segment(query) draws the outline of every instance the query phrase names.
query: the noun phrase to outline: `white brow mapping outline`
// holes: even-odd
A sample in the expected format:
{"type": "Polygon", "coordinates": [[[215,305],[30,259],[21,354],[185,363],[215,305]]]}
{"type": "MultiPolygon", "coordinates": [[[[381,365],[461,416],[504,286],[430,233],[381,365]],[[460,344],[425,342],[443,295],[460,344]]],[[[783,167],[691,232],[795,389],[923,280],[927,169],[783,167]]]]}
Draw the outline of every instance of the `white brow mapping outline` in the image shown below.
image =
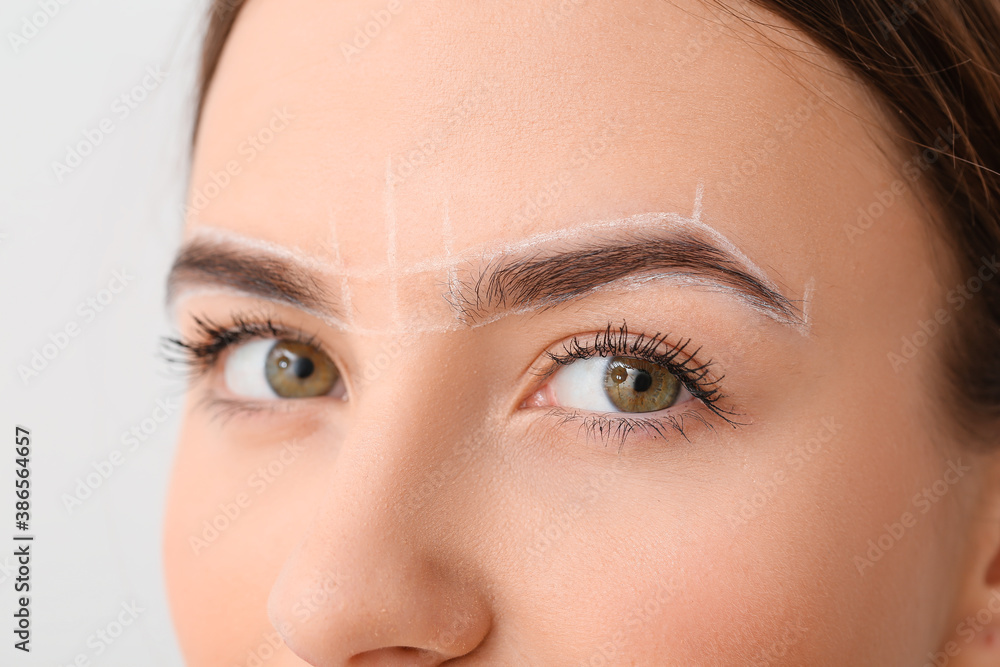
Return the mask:
{"type": "MultiPolygon", "coordinates": [[[[416,275],[447,271],[449,288],[457,285],[457,269],[460,264],[474,260],[485,261],[560,241],[569,241],[605,230],[642,229],[653,227],[658,229],[695,230],[709,236],[714,243],[741,261],[743,269],[769,289],[781,293],[765,272],[724,235],[702,221],[704,184],[698,183],[690,217],[674,212],[651,212],[636,214],[620,219],[598,221],[533,235],[515,242],[475,244],[456,252],[454,248],[454,232],[451,224],[448,198],[444,200],[442,227],[442,255],[400,266],[397,259],[396,217],[390,157],[387,161],[385,204],[387,247],[385,264],[375,266],[347,267],[338,247],[335,251],[334,266],[295,247],[283,246],[219,228],[201,225],[193,231],[193,237],[208,236],[213,239],[265,251],[290,260],[324,276],[341,279],[341,285],[346,288],[351,280],[371,280],[388,275],[392,324],[386,328],[360,327],[349,318],[319,316],[328,326],[359,335],[438,333],[479,328],[509,316],[523,314],[543,309],[547,304],[539,304],[503,312],[473,323],[461,321],[459,312],[452,312],[454,321],[449,323],[404,326],[399,319],[398,284],[400,279],[416,275]]],[[[639,277],[633,276],[610,282],[594,289],[590,293],[613,289],[635,289],[653,280],[663,280],[674,284],[704,287],[733,294],[754,310],[778,322],[791,325],[806,337],[811,329],[808,307],[814,288],[814,279],[807,282],[803,317],[790,317],[763,306],[732,287],[708,279],[696,278],[681,272],[663,272],[639,277]]],[[[350,298],[349,286],[345,294],[350,298]]]]}
{"type": "MultiPolygon", "coordinates": [[[[443,203],[442,236],[445,263],[450,262],[453,255],[454,247],[454,231],[451,225],[449,205],[451,201],[446,196],[443,203]]],[[[453,291],[458,289],[457,264],[450,264],[447,270],[447,282],[449,289],[453,291]]]]}
{"type": "Polygon", "coordinates": [[[352,294],[348,275],[346,275],[346,267],[340,249],[340,244],[337,229],[337,225],[336,216],[331,205],[328,208],[328,216],[330,221],[331,243],[333,247],[334,259],[334,272],[342,275],[340,283],[341,287],[341,298],[346,325],[350,326],[352,321],[352,294]]]}
{"type": "Polygon", "coordinates": [[[386,263],[389,276],[389,295],[392,323],[394,328],[399,327],[400,318],[398,292],[398,270],[396,258],[396,216],[394,196],[394,177],[392,171],[392,160],[391,155],[387,157],[386,174],[385,212],[386,216],[386,263]]]}
{"type": "Polygon", "coordinates": [[[815,291],[815,277],[810,277],[805,286],[803,295],[801,313],[802,311],[802,321],[807,332],[811,327],[811,305],[812,297],[815,291]]]}

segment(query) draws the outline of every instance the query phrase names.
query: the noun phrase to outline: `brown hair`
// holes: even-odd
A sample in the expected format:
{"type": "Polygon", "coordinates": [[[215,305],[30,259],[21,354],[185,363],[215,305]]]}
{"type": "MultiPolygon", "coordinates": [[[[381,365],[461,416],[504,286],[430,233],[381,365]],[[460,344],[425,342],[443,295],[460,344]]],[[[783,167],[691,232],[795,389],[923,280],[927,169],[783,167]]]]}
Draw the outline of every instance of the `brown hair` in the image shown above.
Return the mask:
{"type": "MultiPolygon", "coordinates": [[[[945,131],[952,146],[933,162],[922,182],[944,215],[945,237],[950,240],[962,282],[982,286],[952,314],[957,322],[942,351],[951,387],[949,410],[967,435],[991,434],[1000,416],[1000,280],[976,278],[985,260],[992,260],[1000,248],[1000,222],[993,210],[1000,197],[1000,58],[1000,3],[996,0],[903,0],[897,5],[875,0],[752,0],[756,4],[787,19],[839,60],[877,96],[897,126],[886,129],[914,146],[941,151],[939,135],[945,131]]],[[[225,43],[245,0],[214,0],[203,52],[197,114],[201,111],[225,43]]]]}

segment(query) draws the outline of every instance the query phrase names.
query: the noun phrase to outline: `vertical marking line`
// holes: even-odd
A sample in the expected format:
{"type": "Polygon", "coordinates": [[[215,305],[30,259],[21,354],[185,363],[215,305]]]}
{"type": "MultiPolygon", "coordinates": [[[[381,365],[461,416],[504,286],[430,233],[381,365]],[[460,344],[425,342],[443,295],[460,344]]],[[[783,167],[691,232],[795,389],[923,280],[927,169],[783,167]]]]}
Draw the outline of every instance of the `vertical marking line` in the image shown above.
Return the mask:
{"type": "Polygon", "coordinates": [[[341,291],[341,298],[343,303],[345,323],[349,325],[353,324],[352,298],[349,280],[349,274],[346,269],[340,247],[340,241],[337,232],[337,224],[335,215],[332,206],[328,206],[328,216],[330,223],[330,231],[334,254],[334,270],[343,274],[340,281],[341,291]]]}
{"type": "Polygon", "coordinates": [[[385,206],[387,241],[387,259],[390,282],[389,287],[389,296],[393,327],[397,327],[399,320],[398,285],[396,246],[397,240],[396,215],[394,197],[394,178],[392,172],[392,158],[390,154],[387,158],[386,175],[386,195],[385,206]]]}
{"type": "Polygon", "coordinates": [[[806,329],[802,335],[806,335],[811,327],[811,317],[810,312],[811,302],[815,289],[815,277],[810,277],[805,286],[803,298],[802,317],[806,329]]]}
{"type": "Polygon", "coordinates": [[[442,234],[444,249],[444,259],[447,266],[448,286],[453,293],[457,287],[457,273],[455,265],[452,260],[454,245],[454,232],[450,218],[449,197],[444,198],[444,212],[442,226],[442,234]]]}
{"type": "Polygon", "coordinates": [[[692,221],[697,222],[701,222],[703,197],[704,191],[704,184],[700,179],[697,185],[692,217],[692,221]]]}

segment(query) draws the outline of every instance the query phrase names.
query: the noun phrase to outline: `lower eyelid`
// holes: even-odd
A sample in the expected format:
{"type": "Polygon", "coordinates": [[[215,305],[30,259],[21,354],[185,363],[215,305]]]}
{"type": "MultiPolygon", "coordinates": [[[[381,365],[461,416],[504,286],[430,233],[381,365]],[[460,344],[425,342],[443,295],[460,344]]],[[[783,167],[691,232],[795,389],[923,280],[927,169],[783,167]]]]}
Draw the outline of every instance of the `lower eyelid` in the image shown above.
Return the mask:
{"type": "Polygon", "coordinates": [[[564,424],[575,422],[586,435],[588,440],[592,437],[596,440],[603,442],[605,446],[613,440],[617,441],[619,455],[627,443],[634,438],[671,440],[675,436],[689,441],[687,431],[690,422],[695,422],[714,428],[702,415],[692,408],[681,410],[672,409],[655,413],[645,413],[646,417],[636,417],[629,413],[587,413],[555,407],[550,409],[550,415],[564,424]]]}

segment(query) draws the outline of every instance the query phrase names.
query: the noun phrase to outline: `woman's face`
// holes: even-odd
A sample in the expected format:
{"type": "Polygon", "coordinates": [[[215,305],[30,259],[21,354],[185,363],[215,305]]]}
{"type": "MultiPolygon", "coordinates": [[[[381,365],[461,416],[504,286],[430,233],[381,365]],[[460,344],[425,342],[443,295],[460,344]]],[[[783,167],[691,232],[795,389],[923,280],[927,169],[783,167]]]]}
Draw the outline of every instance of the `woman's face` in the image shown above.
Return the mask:
{"type": "Polygon", "coordinates": [[[951,638],[966,611],[968,581],[985,557],[973,541],[982,474],[944,426],[937,356],[958,307],[954,280],[915,192],[935,154],[880,149],[881,115],[831,57],[774,28],[746,23],[697,2],[336,2],[252,0],[230,35],[201,121],[183,250],[171,280],[179,327],[199,374],[188,399],[166,522],[167,575],[177,628],[190,665],[433,665],[451,658],[494,665],[715,664],[923,664],[951,638]]]}

